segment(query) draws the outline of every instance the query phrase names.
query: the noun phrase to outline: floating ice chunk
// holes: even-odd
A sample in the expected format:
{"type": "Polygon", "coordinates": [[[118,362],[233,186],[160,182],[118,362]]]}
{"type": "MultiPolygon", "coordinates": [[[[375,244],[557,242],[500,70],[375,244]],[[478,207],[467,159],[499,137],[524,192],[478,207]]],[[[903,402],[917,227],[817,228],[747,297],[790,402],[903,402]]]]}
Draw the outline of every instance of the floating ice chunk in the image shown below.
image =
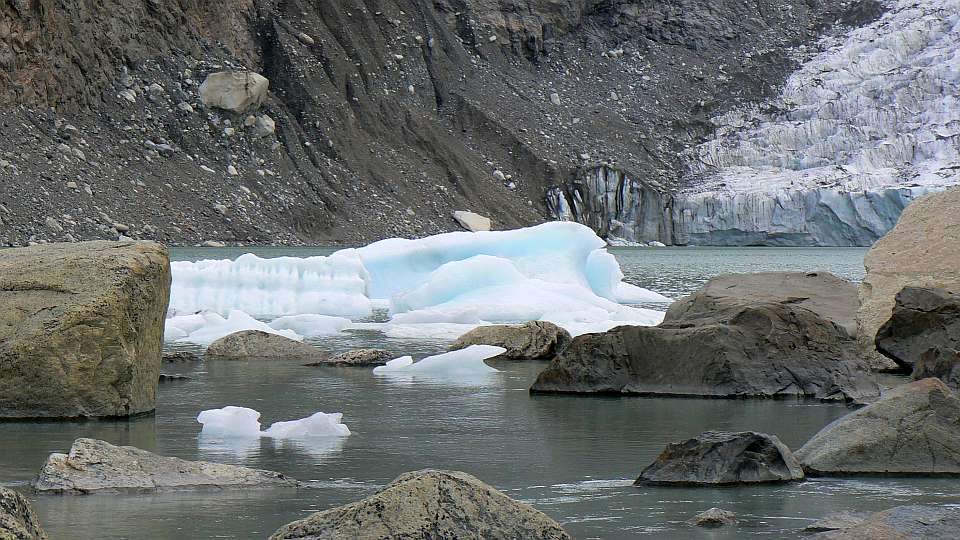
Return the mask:
{"type": "Polygon", "coordinates": [[[385,365],[374,368],[373,373],[378,374],[406,374],[443,377],[466,377],[499,372],[488,365],[483,361],[507,352],[505,348],[487,345],[473,345],[463,349],[427,357],[416,363],[408,356],[392,360],[385,365]]]}
{"type": "Polygon", "coordinates": [[[164,340],[168,341],[174,341],[187,336],[198,329],[207,324],[207,318],[202,314],[191,314],[189,315],[181,315],[170,317],[165,320],[164,340]]]}
{"type": "Polygon", "coordinates": [[[182,342],[188,342],[200,345],[208,345],[220,338],[233,333],[246,330],[256,330],[279,335],[302,342],[303,337],[291,330],[281,330],[275,329],[263,322],[257,320],[240,310],[232,310],[226,319],[216,313],[204,313],[199,315],[203,323],[196,327],[198,320],[193,315],[187,316],[175,317],[167,321],[167,326],[182,331],[193,329],[186,336],[177,338],[168,337],[164,339],[182,342]],[[188,317],[188,320],[180,321],[188,317]]]}
{"type": "Polygon", "coordinates": [[[299,420],[276,422],[261,434],[266,437],[282,439],[292,438],[323,437],[333,436],[342,437],[352,434],[347,426],[341,422],[343,413],[327,413],[317,412],[309,417],[299,420]]]}
{"type": "Polygon", "coordinates": [[[250,408],[231,406],[218,409],[204,410],[197,416],[197,421],[202,424],[201,434],[210,437],[241,438],[301,439],[315,437],[344,437],[351,434],[347,426],[341,422],[343,413],[315,413],[309,417],[297,420],[276,422],[264,431],[260,431],[259,412],[250,408]]]}
{"type": "Polygon", "coordinates": [[[260,437],[260,412],[249,408],[233,406],[228,406],[220,409],[203,410],[197,417],[197,421],[202,424],[202,433],[208,436],[225,437],[260,437]]]}
{"type": "Polygon", "coordinates": [[[627,304],[652,303],[672,303],[673,300],[665,296],[647,289],[639,287],[629,283],[624,282],[618,284],[615,290],[616,302],[627,304]]]}
{"type": "Polygon", "coordinates": [[[172,310],[191,312],[202,310],[211,310],[224,314],[237,309],[261,318],[310,313],[341,316],[365,316],[371,314],[371,305],[367,293],[369,277],[356,251],[348,249],[339,251],[327,257],[284,257],[265,259],[247,253],[234,260],[206,260],[195,262],[180,261],[171,263],[173,277],[170,304],[172,310]]]}
{"type": "Polygon", "coordinates": [[[480,325],[487,324],[484,320],[478,323],[461,324],[457,323],[427,323],[417,324],[381,323],[378,328],[386,337],[398,339],[411,339],[422,340],[426,339],[452,341],[480,325]]]}
{"type": "Polygon", "coordinates": [[[339,317],[311,314],[304,314],[300,315],[293,315],[280,317],[269,323],[270,327],[276,330],[290,330],[300,335],[312,337],[319,336],[334,335],[342,331],[351,325],[350,319],[339,317]]]}

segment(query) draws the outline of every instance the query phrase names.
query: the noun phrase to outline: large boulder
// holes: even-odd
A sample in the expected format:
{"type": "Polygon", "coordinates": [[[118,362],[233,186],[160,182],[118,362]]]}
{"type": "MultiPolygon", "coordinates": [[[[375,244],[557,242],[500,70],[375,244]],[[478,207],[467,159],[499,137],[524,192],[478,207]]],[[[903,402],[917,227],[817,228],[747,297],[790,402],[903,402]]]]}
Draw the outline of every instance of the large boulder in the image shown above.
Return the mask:
{"type": "Polygon", "coordinates": [[[0,418],[59,418],[127,416],[154,410],[160,370],[164,322],[170,289],[170,266],[166,248],[153,242],[117,242],[97,241],[0,250],[0,418]]]}
{"type": "Polygon", "coordinates": [[[74,442],[68,454],[51,453],[32,486],[40,492],[71,494],[85,494],[99,492],[144,492],[201,489],[297,487],[298,481],[276,472],[202,461],[188,461],[178,458],[162,456],[130,446],[116,446],[100,440],[81,438],[74,442]]]}
{"type": "Polygon", "coordinates": [[[256,108],[260,106],[266,98],[269,90],[269,80],[257,73],[249,71],[222,71],[209,74],[199,88],[200,97],[204,106],[222,109],[236,113],[243,113],[256,108]]]}
{"type": "Polygon", "coordinates": [[[565,348],[572,340],[571,335],[564,329],[552,323],[543,321],[531,321],[520,325],[498,325],[478,327],[461,336],[451,345],[450,350],[458,350],[473,345],[490,345],[504,347],[508,351],[495,359],[519,360],[550,360],[565,348]]]}
{"type": "Polygon", "coordinates": [[[915,365],[912,375],[913,380],[919,380],[932,377],[938,378],[954,390],[960,389],[960,352],[954,349],[945,350],[935,347],[928,350],[920,356],[915,365]]]}
{"type": "Polygon", "coordinates": [[[877,331],[875,341],[877,351],[891,359],[906,370],[912,370],[922,355],[932,348],[938,347],[947,350],[960,348],[960,295],[943,289],[912,287],[905,287],[896,294],[892,315],[877,331]]]}
{"type": "Polygon", "coordinates": [[[826,426],[797,451],[796,455],[809,475],[897,474],[912,475],[960,475],[960,400],[940,379],[930,378],[895,387],[885,392],[880,399],[866,407],[845,416],[826,426]]]}
{"type": "Polygon", "coordinates": [[[957,538],[960,530],[960,508],[953,506],[931,506],[916,505],[897,507],[867,516],[851,519],[848,526],[843,527],[813,535],[807,538],[821,540],[952,540],[957,538]]]}
{"type": "Polygon", "coordinates": [[[927,195],[910,204],[902,213],[896,226],[873,246],[864,257],[866,276],[860,286],[860,306],[857,317],[859,342],[864,354],[869,357],[884,358],[876,352],[875,341],[878,330],[892,316],[896,295],[906,287],[942,288],[950,290],[960,290],[960,189],[955,188],[938,193],[927,195]]]}
{"type": "Polygon", "coordinates": [[[328,353],[314,346],[279,335],[258,330],[245,330],[230,334],[216,340],[210,344],[205,353],[205,358],[231,360],[250,358],[265,359],[285,359],[304,360],[317,362],[325,360],[329,357],[328,353]]]}
{"type": "Polygon", "coordinates": [[[853,308],[830,298],[835,295],[852,299],[848,285],[825,274],[745,274],[717,277],[698,292],[672,305],[660,327],[619,327],[605,333],[579,336],[539,375],[530,391],[551,392],[708,396],[733,398],[806,396],[826,400],[861,400],[878,396],[879,387],[858,353],[847,319],[853,308]]]}
{"type": "Polygon", "coordinates": [[[802,480],[804,475],[801,465],[790,450],[776,436],[753,432],[728,433],[711,431],[681,442],[668,444],[656,461],[644,469],[634,485],[724,485],[802,480]]]}
{"type": "Polygon", "coordinates": [[[315,367],[319,366],[338,367],[375,367],[384,365],[390,360],[395,357],[386,351],[379,349],[357,349],[340,353],[323,360],[312,362],[304,365],[315,367]]]}
{"type": "Polygon", "coordinates": [[[37,517],[26,498],[14,491],[0,487],[0,540],[46,540],[48,537],[40,525],[37,517]]]}
{"type": "Polygon", "coordinates": [[[377,493],[358,502],[316,513],[302,520],[293,522],[281,528],[272,536],[271,540],[289,539],[308,540],[347,538],[362,540],[383,540],[400,538],[501,539],[570,539],[557,523],[544,514],[525,504],[515,501],[469,474],[454,471],[424,470],[403,474],[377,493]]]}

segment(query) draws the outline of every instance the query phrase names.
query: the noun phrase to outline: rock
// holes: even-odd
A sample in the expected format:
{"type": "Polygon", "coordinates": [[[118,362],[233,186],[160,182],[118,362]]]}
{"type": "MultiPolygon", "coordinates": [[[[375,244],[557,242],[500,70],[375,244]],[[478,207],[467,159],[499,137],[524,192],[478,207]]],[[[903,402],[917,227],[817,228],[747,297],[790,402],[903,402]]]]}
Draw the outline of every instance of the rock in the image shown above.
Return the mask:
{"type": "Polygon", "coordinates": [[[194,110],[192,106],[188,103],[184,102],[181,102],[177,104],[177,108],[181,111],[187,113],[194,113],[194,110]]]}
{"type": "Polygon", "coordinates": [[[877,351],[889,358],[906,370],[912,370],[922,355],[932,348],[938,347],[944,349],[960,349],[960,295],[941,289],[906,287],[896,294],[891,318],[882,325],[877,332],[875,342],[877,351]]]}
{"type": "Polygon", "coordinates": [[[120,223],[113,223],[112,226],[118,233],[123,233],[127,232],[131,229],[128,225],[120,223]]]}
{"type": "Polygon", "coordinates": [[[733,433],[708,431],[686,441],[669,444],[653,464],[644,469],[634,485],[722,485],[802,480],[804,475],[801,465],[792,452],[776,436],[752,432],[733,433]]]}
{"type": "Polygon", "coordinates": [[[56,418],[127,416],[154,410],[171,276],[167,250],[154,242],[118,242],[96,241],[0,250],[0,417],[13,418],[45,417],[56,418]]]}
{"type": "Polygon", "coordinates": [[[161,373],[159,376],[159,382],[164,383],[177,381],[181,381],[192,380],[192,378],[187,376],[176,374],[169,374],[161,373]]]}
{"type": "Polygon", "coordinates": [[[807,533],[812,533],[848,529],[861,523],[873,515],[873,512],[837,512],[829,515],[805,527],[803,531],[807,533]]]}
{"type": "Polygon", "coordinates": [[[513,500],[469,474],[454,471],[422,470],[401,475],[376,494],[351,504],[316,513],[302,520],[293,522],[279,529],[270,539],[317,540],[331,538],[349,538],[361,540],[400,538],[515,539],[570,539],[557,523],[544,514],[525,504],[513,500]]]}
{"type": "Polygon", "coordinates": [[[895,387],[885,392],[880,399],[868,406],[845,416],[826,426],[795,453],[808,475],[896,474],[917,475],[960,475],[960,400],[941,380],[930,378],[895,387]]]}
{"type": "Polygon", "coordinates": [[[915,365],[912,377],[915,381],[933,377],[938,378],[954,390],[960,390],[960,352],[954,349],[945,350],[935,347],[922,354],[915,365]]]}
{"type": "Polygon", "coordinates": [[[343,367],[372,367],[384,365],[394,357],[387,352],[379,349],[358,349],[345,352],[332,356],[325,360],[309,363],[304,365],[313,367],[320,366],[343,367]]]}
{"type": "Polygon", "coordinates": [[[670,306],[663,323],[657,327],[623,326],[605,333],[580,335],[537,377],[531,392],[602,393],[650,395],[685,395],[734,398],[787,396],[810,397],[825,400],[859,400],[879,395],[879,387],[860,357],[853,339],[844,298],[851,299],[848,286],[829,274],[772,274],[725,275],[710,281],[702,290],[670,306]]]}
{"type": "Polygon", "coordinates": [[[227,173],[232,176],[238,176],[239,172],[238,171],[234,165],[228,165],[227,169],[227,173]]]}
{"type": "Polygon", "coordinates": [[[955,188],[922,197],[906,207],[895,227],[873,245],[864,258],[866,276],[860,286],[860,306],[857,317],[859,329],[859,342],[864,354],[873,357],[881,357],[875,351],[875,339],[880,328],[892,315],[898,293],[906,287],[939,288],[950,290],[960,290],[960,189],[955,188]]]}
{"type": "Polygon", "coordinates": [[[328,353],[311,345],[304,343],[279,335],[256,330],[246,330],[233,333],[216,340],[210,344],[205,353],[205,359],[224,359],[231,360],[248,358],[277,359],[285,358],[290,359],[316,361],[322,361],[328,358],[328,353]]]}
{"type": "Polygon", "coordinates": [[[299,482],[277,472],[203,461],[190,461],[162,456],[131,446],[116,446],[100,440],[79,438],[73,444],[68,454],[52,453],[32,485],[37,491],[67,494],[85,494],[97,492],[148,492],[173,490],[284,487],[297,487],[299,482]]]}
{"type": "Polygon", "coordinates": [[[491,231],[491,220],[488,218],[472,212],[466,211],[455,211],[453,214],[454,219],[465,229],[472,232],[485,231],[491,231]]]}
{"type": "Polygon", "coordinates": [[[261,138],[270,136],[274,134],[276,129],[276,123],[269,115],[258,115],[254,125],[254,131],[253,133],[254,137],[261,138]]]}
{"type": "Polygon", "coordinates": [[[561,100],[559,94],[554,92],[550,94],[549,98],[552,104],[556,106],[560,106],[561,104],[561,100]]]}
{"type": "Polygon", "coordinates": [[[225,246],[227,245],[222,242],[211,240],[206,240],[208,241],[204,241],[201,245],[203,247],[207,247],[220,248],[227,247],[225,246]]]}
{"type": "Polygon", "coordinates": [[[450,350],[457,350],[473,345],[492,345],[506,348],[507,352],[494,358],[497,359],[522,360],[550,360],[569,345],[573,337],[566,330],[552,323],[543,321],[532,321],[519,325],[499,325],[478,327],[461,336],[450,346],[450,350]]]}
{"type": "Polygon", "coordinates": [[[62,226],[55,218],[51,217],[47,217],[45,221],[46,227],[55,233],[59,233],[64,231],[62,226]]]}
{"type": "Polygon", "coordinates": [[[17,492],[0,486],[0,540],[47,540],[48,537],[40,525],[37,517],[26,498],[17,492]]]}
{"type": "Polygon", "coordinates": [[[267,96],[269,87],[269,81],[258,73],[247,71],[224,71],[209,74],[199,88],[201,100],[205,106],[223,109],[239,114],[260,106],[267,96]]]}
{"type": "Polygon", "coordinates": [[[690,524],[701,527],[711,528],[737,524],[736,514],[733,512],[714,507],[697,515],[689,521],[690,524]]]}
{"type": "Polygon", "coordinates": [[[297,34],[297,39],[303,43],[307,45],[313,45],[315,42],[313,38],[305,33],[301,32],[297,34]]]}
{"type": "Polygon", "coordinates": [[[492,174],[495,179],[501,182],[505,182],[506,180],[506,176],[502,171],[498,170],[494,170],[492,174]]]}
{"type": "Polygon", "coordinates": [[[162,356],[162,361],[165,363],[192,362],[198,362],[201,360],[199,356],[193,353],[184,351],[178,351],[176,352],[164,352],[162,356]]]}
{"type": "Polygon", "coordinates": [[[819,540],[900,540],[923,539],[927,540],[938,539],[949,540],[957,537],[957,531],[960,526],[960,508],[953,506],[944,507],[915,505],[897,507],[873,514],[850,527],[824,532],[807,537],[819,540]]]}

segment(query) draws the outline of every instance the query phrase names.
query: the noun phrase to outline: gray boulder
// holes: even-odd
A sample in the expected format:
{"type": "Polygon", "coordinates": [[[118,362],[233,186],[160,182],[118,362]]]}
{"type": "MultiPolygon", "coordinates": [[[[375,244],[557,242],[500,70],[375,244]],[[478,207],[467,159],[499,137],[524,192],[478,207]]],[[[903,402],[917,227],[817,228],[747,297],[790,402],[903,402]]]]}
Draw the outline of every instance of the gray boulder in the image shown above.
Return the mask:
{"type": "Polygon", "coordinates": [[[960,400],[940,379],[930,378],[895,387],[887,391],[875,403],[845,416],[828,425],[795,453],[808,475],[900,474],[905,475],[960,475],[960,400]]]}
{"type": "Polygon", "coordinates": [[[913,369],[920,357],[930,349],[936,347],[946,350],[960,348],[960,295],[943,289],[910,287],[906,287],[897,293],[891,317],[877,331],[875,343],[878,352],[886,356],[908,371],[913,369]]]}
{"type": "Polygon", "coordinates": [[[960,528],[960,507],[940,507],[916,505],[897,507],[873,514],[859,521],[854,520],[851,526],[819,533],[808,537],[812,539],[821,540],[951,540],[957,539],[960,528]]]}
{"type": "Polygon", "coordinates": [[[205,353],[205,359],[233,360],[249,358],[266,359],[288,359],[316,361],[323,361],[329,357],[328,353],[314,346],[279,335],[258,330],[246,330],[233,333],[216,340],[210,344],[205,353]]]}
{"type": "Polygon", "coordinates": [[[475,232],[490,231],[492,226],[491,220],[487,217],[468,211],[455,211],[453,214],[455,221],[462,227],[468,231],[475,232]]]}
{"type": "Polygon", "coordinates": [[[709,528],[713,528],[737,524],[736,514],[733,512],[714,507],[697,515],[689,521],[690,524],[701,527],[709,528]]]}
{"type": "Polygon", "coordinates": [[[852,307],[841,309],[847,303],[831,301],[832,294],[852,299],[848,285],[827,274],[793,274],[725,275],[710,281],[702,290],[673,304],[660,327],[619,327],[605,333],[578,336],[537,378],[530,391],[547,392],[706,396],[732,398],[755,397],[810,397],[826,400],[863,400],[879,395],[879,387],[860,356],[849,330],[852,307]]]}
{"type": "Polygon", "coordinates": [[[897,293],[907,287],[941,288],[960,291],[960,189],[954,188],[942,192],[927,195],[915,201],[905,208],[894,228],[874,244],[864,258],[866,274],[859,291],[860,305],[858,312],[858,337],[863,353],[869,357],[877,357],[891,364],[889,360],[876,352],[875,341],[879,328],[891,317],[897,293]]]}
{"type": "Polygon", "coordinates": [[[776,436],[753,432],[730,433],[709,431],[685,441],[668,444],[656,461],[643,470],[634,485],[722,485],[803,480],[804,474],[800,464],[791,451],[776,436]]]}
{"type": "Polygon", "coordinates": [[[371,497],[347,505],[316,513],[302,520],[293,522],[281,528],[272,536],[271,540],[289,539],[308,540],[343,538],[370,540],[410,538],[509,540],[518,539],[570,539],[557,523],[544,514],[525,504],[515,501],[467,473],[452,471],[424,470],[403,474],[371,497]]]}
{"type": "Polygon", "coordinates": [[[46,540],[48,537],[40,525],[37,517],[26,498],[15,491],[0,487],[0,540],[46,540]]]}
{"type": "Polygon", "coordinates": [[[160,370],[164,323],[170,289],[170,268],[167,250],[154,242],[118,242],[96,241],[0,250],[0,418],[63,418],[129,416],[154,410],[160,370]]]}
{"type": "Polygon", "coordinates": [[[257,73],[248,71],[223,71],[209,74],[199,88],[200,97],[202,102],[205,106],[227,110],[239,114],[259,107],[267,97],[269,86],[269,80],[257,73]]]}
{"type": "Polygon", "coordinates": [[[496,359],[517,360],[550,360],[569,345],[573,338],[566,330],[552,323],[543,321],[531,321],[520,325],[504,325],[482,326],[474,329],[461,336],[451,345],[450,350],[458,350],[473,345],[491,345],[506,348],[507,352],[494,358],[496,359]]]}
{"type": "Polygon", "coordinates": [[[954,349],[944,350],[935,347],[928,350],[920,356],[915,365],[912,377],[915,381],[933,377],[938,378],[954,390],[960,389],[960,352],[954,349]]]}
{"type": "Polygon", "coordinates": [[[385,365],[389,360],[393,359],[393,355],[383,350],[377,349],[358,349],[337,354],[332,356],[327,359],[306,364],[306,366],[355,367],[373,367],[385,365]]]}
{"type": "Polygon", "coordinates": [[[54,453],[49,456],[33,485],[37,491],[66,494],[85,494],[97,492],[146,492],[174,490],[285,487],[298,487],[298,481],[276,472],[202,461],[188,461],[172,457],[165,457],[134,447],[113,445],[99,440],[80,438],[74,442],[68,454],[54,453]]]}

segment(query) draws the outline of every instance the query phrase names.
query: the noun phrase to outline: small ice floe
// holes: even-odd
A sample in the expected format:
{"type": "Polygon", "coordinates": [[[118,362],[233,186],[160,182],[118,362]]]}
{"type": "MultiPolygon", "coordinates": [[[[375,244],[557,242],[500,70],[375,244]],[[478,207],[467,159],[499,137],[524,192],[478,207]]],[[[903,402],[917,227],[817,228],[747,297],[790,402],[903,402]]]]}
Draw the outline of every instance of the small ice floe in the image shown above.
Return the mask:
{"type": "Polygon", "coordinates": [[[196,419],[202,426],[201,435],[229,438],[258,438],[262,437],[276,439],[305,439],[315,437],[345,437],[350,435],[350,429],[341,422],[343,413],[329,413],[317,412],[309,417],[297,420],[276,422],[261,432],[260,415],[258,411],[246,407],[229,406],[218,409],[203,410],[196,419]]]}
{"type": "Polygon", "coordinates": [[[487,345],[473,345],[466,348],[424,358],[418,362],[414,362],[412,357],[406,356],[392,360],[385,365],[374,368],[373,373],[380,375],[421,375],[431,377],[460,378],[497,373],[497,370],[487,365],[484,361],[504,353],[506,348],[487,345]]]}

